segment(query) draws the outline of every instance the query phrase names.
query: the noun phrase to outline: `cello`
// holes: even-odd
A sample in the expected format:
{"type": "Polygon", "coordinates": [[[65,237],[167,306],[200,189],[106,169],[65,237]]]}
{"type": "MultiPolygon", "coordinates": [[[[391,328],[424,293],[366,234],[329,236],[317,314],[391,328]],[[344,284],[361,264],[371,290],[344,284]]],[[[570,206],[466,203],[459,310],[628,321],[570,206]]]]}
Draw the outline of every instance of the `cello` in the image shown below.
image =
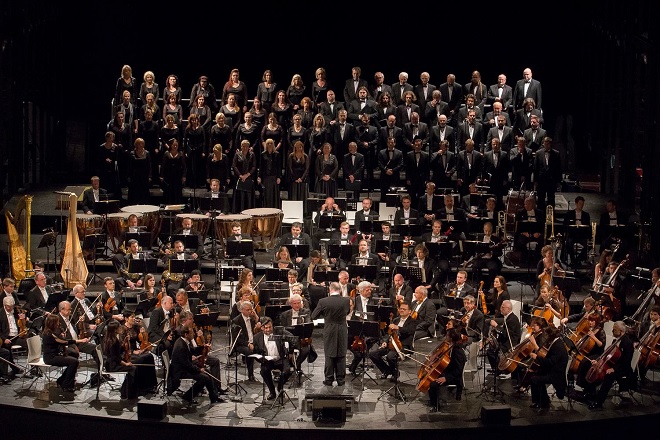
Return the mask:
{"type": "MultiPolygon", "coordinates": [[[[388,327],[388,333],[390,337],[388,343],[388,348],[395,351],[401,360],[406,359],[402,351],[401,351],[403,347],[402,343],[399,339],[398,335],[398,331],[388,327]]],[[[391,324],[394,316],[393,313],[390,313],[390,322],[391,324]]]]}
{"type": "Polygon", "coordinates": [[[587,373],[585,378],[587,382],[594,384],[599,384],[604,380],[607,370],[613,367],[622,354],[621,350],[619,347],[620,338],[618,341],[610,345],[590,368],[587,373]]]}
{"type": "MultiPolygon", "coordinates": [[[[580,364],[591,352],[595,348],[596,344],[595,336],[592,338],[588,330],[578,341],[575,345],[576,352],[571,357],[569,368],[569,373],[577,374],[580,364]]],[[[598,333],[600,328],[597,324],[591,331],[594,335],[598,333]]]]}
{"type": "MultiPolygon", "coordinates": [[[[418,377],[419,381],[415,389],[421,392],[427,392],[431,384],[437,380],[443,373],[445,369],[449,364],[451,360],[451,352],[455,345],[450,337],[446,336],[444,340],[427,356],[427,360],[422,365],[418,371],[418,377]]],[[[459,343],[463,343],[467,342],[467,336],[461,333],[459,343]]]]}
{"type": "Polygon", "coordinates": [[[525,361],[529,359],[531,353],[537,349],[532,341],[535,340],[531,336],[535,338],[541,335],[544,330],[540,330],[527,337],[517,345],[508,351],[500,360],[498,366],[499,371],[504,374],[509,374],[516,370],[519,364],[527,366],[525,361]]]}
{"type": "Polygon", "coordinates": [[[637,365],[641,365],[645,368],[651,368],[659,365],[660,355],[660,331],[654,332],[656,329],[650,328],[640,341],[638,348],[640,355],[637,365]]]}

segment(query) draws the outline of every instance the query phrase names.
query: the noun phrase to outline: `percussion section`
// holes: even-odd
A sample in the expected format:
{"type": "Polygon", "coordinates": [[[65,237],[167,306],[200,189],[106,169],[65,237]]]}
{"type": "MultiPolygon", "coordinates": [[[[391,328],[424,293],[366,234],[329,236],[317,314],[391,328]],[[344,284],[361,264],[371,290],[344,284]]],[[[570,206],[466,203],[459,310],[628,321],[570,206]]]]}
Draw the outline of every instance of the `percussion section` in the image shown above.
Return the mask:
{"type": "Polygon", "coordinates": [[[139,226],[144,226],[148,232],[152,232],[152,246],[160,234],[161,222],[161,211],[159,206],[155,205],[129,205],[131,206],[126,206],[120,209],[122,213],[133,214],[141,214],[141,218],[139,220],[139,226]]]}
{"type": "MultiPolygon", "coordinates": [[[[121,244],[119,241],[123,232],[128,229],[128,217],[132,214],[125,212],[114,213],[108,214],[105,226],[108,238],[108,242],[110,247],[114,253],[118,252],[121,244]]],[[[135,214],[138,218],[138,225],[142,220],[142,214],[135,214]]]]}
{"type": "Polygon", "coordinates": [[[268,250],[273,249],[281,233],[281,228],[283,216],[283,211],[276,208],[255,208],[242,211],[242,214],[252,216],[252,229],[250,233],[256,238],[255,243],[255,248],[268,250]]]}

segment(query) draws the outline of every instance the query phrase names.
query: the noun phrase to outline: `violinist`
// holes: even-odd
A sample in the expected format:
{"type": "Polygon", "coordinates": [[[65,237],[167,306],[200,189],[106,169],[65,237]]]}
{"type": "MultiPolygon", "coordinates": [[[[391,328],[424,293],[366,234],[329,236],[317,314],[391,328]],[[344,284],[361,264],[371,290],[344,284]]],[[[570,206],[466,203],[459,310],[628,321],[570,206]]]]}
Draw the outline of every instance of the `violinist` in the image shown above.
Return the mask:
{"type": "Polygon", "coordinates": [[[596,313],[588,315],[587,319],[589,328],[587,332],[575,345],[576,353],[571,353],[574,363],[579,356],[584,358],[579,362],[576,373],[572,373],[573,366],[568,374],[568,380],[571,381],[576,377],[575,383],[583,389],[583,393],[572,392],[571,397],[579,401],[585,399],[594,400],[596,392],[597,384],[593,384],[586,381],[585,377],[592,364],[592,360],[598,359],[604,351],[606,343],[606,335],[602,325],[601,316],[596,313]],[[591,350],[586,351],[584,347],[591,347],[591,350]]]}
{"type": "Polygon", "coordinates": [[[410,305],[412,318],[416,321],[414,336],[415,340],[425,337],[433,336],[436,312],[435,304],[428,298],[428,291],[426,287],[422,286],[418,286],[414,292],[414,301],[410,305]]]}
{"type": "Polygon", "coordinates": [[[254,274],[252,269],[248,268],[244,268],[241,272],[239,279],[237,283],[236,290],[238,292],[243,288],[248,286],[251,290],[254,286],[254,274]]]}
{"type": "Polygon", "coordinates": [[[162,295],[166,294],[165,292],[161,293],[162,291],[160,287],[156,287],[156,280],[154,274],[146,274],[143,283],[145,290],[139,297],[139,303],[135,311],[135,315],[141,315],[147,318],[150,314],[159,303],[160,299],[162,299],[162,295]]]}
{"type": "Polygon", "coordinates": [[[393,319],[392,323],[388,324],[388,335],[385,336],[378,347],[369,353],[369,357],[382,373],[380,378],[385,379],[390,375],[394,381],[399,375],[399,371],[397,367],[400,356],[398,352],[390,343],[395,337],[399,340],[402,346],[399,350],[402,352],[412,349],[413,339],[416,332],[417,321],[412,318],[411,313],[411,307],[410,303],[404,300],[400,305],[398,309],[399,316],[393,319]]]}
{"type": "Polygon", "coordinates": [[[115,290],[115,280],[111,277],[104,277],[104,290],[101,296],[100,302],[101,300],[104,322],[113,319],[120,321],[124,320],[122,313],[124,306],[123,295],[115,290]]]}
{"type": "Polygon", "coordinates": [[[254,310],[252,302],[248,301],[240,302],[240,308],[241,314],[236,317],[232,320],[232,327],[234,327],[232,338],[237,338],[235,344],[235,351],[246,357],[247,372],[249,381],[256,382],[254,375],[254,358],[249,356],[254,353],[254,337],[261,329],[262,324],[259,322],[259,318],[254,310]]]}
{"type": "Polygon", "coordinates": [[[466,323],[465,327],[468,338],[468,343],[478,343],[482,338],[482,332],[484,325],[484,315],[482,311],[477,308],[476,300],[474,296],[468,295],[463,298],[463,307],[461,311],[463,314],[461,321],[466,323]]]}
{"type": "Polygon", "coordinates": [[[168,393],[171,393],[179,387],[181,379],[186,378],[190,378],[195,381],[192,387],[183,393],[183,399],[192,404],[198,403],[195,399],[196,395],[205,387],[208,391],[211,404],[223,402],[216,392],[213,385],[213,380],[208,374],[204,374],[206,370],[200,367],[192,361],[191,343],[195,336],[193,329],[187,326],[180,326],[178,332],[182,335],[176,342],[173,349],[171,362],[170,366],[171,370],[172,383],[168,385],[168,393]]]}
{"type": "MultiPolygon", "coordinates": [[[[620,391],[625,391],[636,388],[636,378],[631,365],[634,349],[633,343],[626,331],[626,327],[623,321],[615,321],[612,331],[614,339],[611,344],[617,346],[621,353],[617,360],[612,363],[607,362],[607,365],[603,366],[605,375],[596,395],[595,400],[589,405],[589,409],[597,409],[602,408],[604,402],[614,382],[618,382],[620,391]]],[[[600,358],[592,360],[592,365],[599,365],[605,352],[600,358]]]]}
{"type": "MultiPolygon", "coordinates": [[[[80,351],[92,356],[97,366],[100,364],[96,350],[96,344],[90,341],[90,337],[78,334],[78,330],[75,323],[72,319],[72,303],[65,301],[61,301],[58,306],[59,314],[57,316],[59,320],[60,328],[61,333],[69,340],[76,340],[77,342],[68,346],[66,351],[68,356],[79,357],[80,351]]],[[[78,284],[72,289],[76,299],[72,300],[78,303],[77,298],[84,295],[85,290],[84,286],[78,284]]]]}
{"type": "Polygon", "coordinates": [[[241,303],[246,301],[249,302],[251,301],[253,296],[251,287],[244,287],[237,291],[237,296],[233,306],[230,313],[230,320],[233,320],[237,316],[241,315],[240,307],[241,303]]]}
{"type": "MultiPolygon", "coordinates": [[[[7,350],[7,360],[14,363],[11,347],[15,345],[21,346],[25,350],[27,350],[27,318],[25,312],[16,311],[14,299],[12,295],[3,297],[3,309],[0,313],[0,338],[1,342],[0,347],[7,350]],[[21,321],[23,324],[21,327],[21,321]]],[[[23,372],[23,369],[11,364],[10,366],[14,375],[23,372]]],[[[7,365],[3,361],[2,364],[7,365]]]]}
{"type": "MultiPolygon", "coordinates": [[[[221,379],[221,371],[220,362],[218,358],[210,354],[212,333],[210,329],[205,329],[195,326],[193,313],[188,311],[184,311],[180,313],[179,324],[179,329],[186,327],[193,329],[194,335],[193,339],[189,343],[189,347],[192,354],[192,361],[201,367],[203,365],[206,370],[213,376],[219,380],[221,379]]],[[[217,394],[222,395],[227,393],[226,389],[223,389],[220,382],[213,380],[213,387],[217,394]]],[[[175,346],[176,340],[182,336],[175,328],[173,335],[172,346],[175,346]]]]}
{"type": "Polygon", "coordinates": [[[188,292],[183,289],[179,289],[176,294],[176,305],[182,311],[189,311],[194,314],[199,313],[200,309],[205,305],[201,299],[189,300],[188,292]]]}
{"type": "Polygon", "coordinates": [[[107,324],[105,333],[102,344],[103,350],[103,354],[106,360],[105,366],[107,371],[121,371],[127,373],[121,386],[120,397],[122,400],[131,399],[137,399],[138,393],[136,382],[136,373],[137,367],[132,364],[130,353],[130,346],[127,339],[120,332],[122,324],[116,320],[112,320],[107,324]]]}
{"type": "MultiPolygon", "coordinates": [[[[446,296],[457,298],[464,298],[470,294],[474,299],[477,292],[475,288],[467,283],[468,273],[464,270],[459,270],[456,275],[456,281],[452,283],[447,284],[444,290],[446,296]]],[[[449,311],[446,305],[446,300],[443,299],[444,305],[441,304],[437,311],[437,320],[440,325],[440,329],[445,327],[449,316],[449,311]]],[[[481,334],[481,327],[479,327],[479,331],[481,334]]]]}
{"type": "Polygon", "coordinates": [[[463,370],[467,360],[466,354],[462,344],[463,338],[460,328],[448,328],[446,338],[451,342],[452,346],[449,358],[449,362],[437,379],[429,385],[429,405],[431,408],[430,412],[438,412],[438,399],[440,387],[444,387],[450,385],[456,385],[456,390],[455,399],[460,401],[464,385],[463,380],[463,370]]]}
{"type": "Polygon", "coordinates": [[[146,330],[142,325],[138,324],[134,313],[129,311],[124,311],[123,314],[125,319],[118,330],[119,341],[129,349],[130,355],[123,354],[132,364],[136,364],[136,368],[134,382],[140,395],[149,392],[154,392],[157,382],[154,357],[151,355],[150,350],[144,350],[140,347],[142,345],[140,340],[143,334],[148,338],[148,334],[146,330]]]}
{"type": "Polygon", "coordinates": [[[46,285],[47,283],[47,276],[42,272],[36,272],[34,278],[36,286],[25,294],[26,301],[23,307],[29,312],[31,312],[30,317],[33,320],[40,316],[49,314],[51,310],[47,311],[43,310],[43,308],[47,303],[50,293],[52,293],[52,288],[46,285]]]}
{"type": "Polygon", "coordinates": [[[351,295],[351,294],[356,288],[355,284],[350,281],[350,276],[347,270],[341,270],[338,275],[338,279],[341,289],[341,296],[346,297],[351,295]]]}
{"type": "MultiPolygon", "coordinates": [[[[71,321],[79,335],[92,338],[96,342],[98,335],[95,333],[97,329],[96,323],[97,313],[97,308],[93,306],[91,302],[86,298],[84,285],[77,285],[71,290],[75,297],[71,301],[71,321]]],[[[98,298],[95,303],[100,300],[98,298]]]]}
{"type": "MultiPolygon", "coordinates": [[[[507,284],[505,279],[501,274],[495,277],[493,284],[493,288],[489,290],[486,296],[488,302],[489,310],[494,311],[494,317],[501,317],[501,306],[504,301],[511,299],[507,284]]],[[[478,291],[480,296],[484,291],[478,291]]]]}
{"type": "MultiPolygon", "coordinates": [[[[292,308],[281,313],[279,317],[279,324],[284,327],[287,331],[293,333],[293,326],[311,322],[311,311],[307,308],[303,306],[303,297],[299,294],[295,294],[289,298],[288,303],[292,308]]],[[[295,367],[297,375],[302,375],[302,369],[301,367],[304,361],[308,359],[312,348],[311,341],[300,341],[298,348],[299,348],[299,353],[296,359],[296,363],[295,367]]]]}
{"type": "Polygon", "coordinates": [[[8,277],[3,279],[3,288],[0,292],[0,300],[4,299],[5,297],[9,296],[13,297],[15,304],[19,304],[19,300],[15,291],[16,283],[14,279],[8,277]]]}
{"type": "Polygon", "coordinates": [[[520,342],[522,330],[519,318],[513,312],[512,302],[507,298],[500,303],[499,315],[485,322],[491,332],[495,331],[496,335],[489,333],[489,338],[494,338],[497,344],[491,344],[486,351],[489,363],[493,371],[497,371],[499,352],[505,353],[520,342]]]}
{"type": "Polygon", "coordinates": [[[541,409],[549,409],[550,401],[545,384],[552,384],[557,396],[560,400],[564,398],[567,386],[565,373],[568,362],[568,353],[565,345],[560,337],[560,332],[556,327],[549,325],[544,331],[546,339],[543,345],[547,352],[544,357],[538,352],[533,352],[529,355],[538,364],[538,368],[532,376],[530,380],[530,385],[532,397],[532,408],[541,409]]]}
{"type": "MultiPolygon", "coordinates": [[[[370,319],[367,308],[368,305],[374,303],[371,297],[373,285],[368,281],[362,281],[357,285],[354,305],[350,320],[359,321],[373,321],[374,316],[372,314],[370,319]]],[[[352,342],[354,342],[349,340],[349,349],[353,354],[353,359],[349,367],[349,372],[355,376],[357,375],[357,368],[369,351],[375,341],[370,338],[365,338],[365,347],[358,343],[358,350],[354,349],[352,342]]]]}
{"type": "Polygon", "coordinates": [[[63,374],[56,380],[57,384],[63,391],[70,392],[75,392],[75,379],[79,363],[78,357],[69,356],[66,352],[66,347],[86,340],[67,340],[61,331],[59,317],[54,314],[50,314],[45,318],[44,330],[42,334],[43,354],[43,358],[44,362],[50,365],[65,367],[63,374]]]}
{"type": "Polygon", "coordinates": [[[606,271],[602,278],[600,288],[598,291],[605,295],[600,295],[600,301],[602,301],[603,306],[611,309],[615,319],[622,317],[626,304],[626,291],[628,287],[621,271],[617,270],[621,264],[617,261],[610,261],[606,271]]]}
{"type": "MultiPolygon", "coordinates": [[[[166,344],[167,339],[171,340],[171,331],[173,328],[172,322],[175,318],[174,303],[172,297],[165,295],[161,301],[161,306],[154,309],[150,315],[149,325],[147,330],[149,335],[149,341],[153,344],[166,344]]],[[[158,347],[158,353],[162,352],[162,347],[158,347]]]]}

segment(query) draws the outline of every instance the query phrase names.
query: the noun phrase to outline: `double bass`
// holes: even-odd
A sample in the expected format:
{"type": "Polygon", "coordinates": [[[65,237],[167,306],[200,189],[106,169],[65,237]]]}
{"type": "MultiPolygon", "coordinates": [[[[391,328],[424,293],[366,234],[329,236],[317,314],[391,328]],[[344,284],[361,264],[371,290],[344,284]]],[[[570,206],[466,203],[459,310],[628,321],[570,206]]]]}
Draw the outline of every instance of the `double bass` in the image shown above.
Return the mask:
{"type": "Polygon", "coordinates": [[[656,332],[652,327],[642,338],[639,343],[638,349],[640,353],[638,364],[647,369],[650,368],[657,367],[660,363],[660,331],[656,332]]]}

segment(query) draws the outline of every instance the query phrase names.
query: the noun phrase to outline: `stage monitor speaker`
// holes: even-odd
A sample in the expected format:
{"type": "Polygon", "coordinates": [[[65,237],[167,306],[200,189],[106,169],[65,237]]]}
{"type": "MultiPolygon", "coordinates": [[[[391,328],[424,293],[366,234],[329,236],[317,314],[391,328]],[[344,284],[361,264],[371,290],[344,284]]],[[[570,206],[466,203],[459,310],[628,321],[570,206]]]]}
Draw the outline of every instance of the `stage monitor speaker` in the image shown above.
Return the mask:
{"type": "Polygon", "coordinates": [[[481,421],[483,424],[494,425],[509,425],[511,418],[511,407],[508,405],[491,405],[487,406],[482,406],[481,411],[481,421]]]}
{"type": "Polygon", "coordinates": [[[138,420],[152,420],[161,421],[166,417],[167,413],[167,402],[164,400],[145,400],[141,399],[138,403],[137,414],[138,416],[138,420]]]}
{"type": "Polygon", "coordinates": [[[312,420],[316,422],[327,424],[340,424],[346,422],[346,401],[337,399],[325,399],[322,398],[313,400],[312,409],[312,420]]]}

